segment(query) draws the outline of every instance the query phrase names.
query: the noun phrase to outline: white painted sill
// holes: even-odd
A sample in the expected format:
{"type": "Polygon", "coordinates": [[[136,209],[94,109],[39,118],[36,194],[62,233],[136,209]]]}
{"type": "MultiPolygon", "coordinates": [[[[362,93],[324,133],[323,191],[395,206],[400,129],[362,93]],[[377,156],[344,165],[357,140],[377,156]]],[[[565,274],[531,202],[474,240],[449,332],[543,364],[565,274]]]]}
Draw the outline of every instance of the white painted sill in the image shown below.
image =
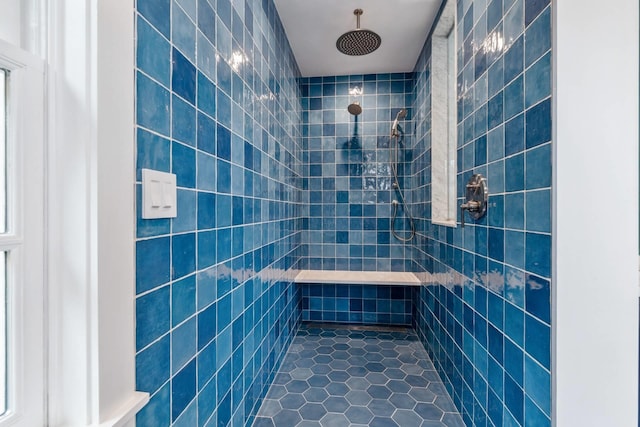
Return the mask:
{"type": "Polygon", "coordinates": [[[432,224],[450,227],[457,227],[457,223],[456,220],[432,220],[432,224]]]}
{"type": "Polygon", "coordinates": [[[135,426],[135,421],[134,423],[135,415],[149,402],[149,393],[136,391],[132,394],[131,398],[124,403],[109,419],[100,423],[98,427],[114,427],[135,426]]]}

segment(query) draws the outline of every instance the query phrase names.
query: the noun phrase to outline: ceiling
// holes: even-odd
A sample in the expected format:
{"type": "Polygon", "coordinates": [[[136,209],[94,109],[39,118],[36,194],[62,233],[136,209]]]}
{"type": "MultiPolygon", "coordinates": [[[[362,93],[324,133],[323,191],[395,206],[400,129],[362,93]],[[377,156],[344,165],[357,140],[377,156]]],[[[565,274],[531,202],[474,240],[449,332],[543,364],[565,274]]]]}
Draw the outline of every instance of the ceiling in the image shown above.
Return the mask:
{"type": "Polygon", "coordinates": [[[412,72],[442,0],[275,0],[276,6],[303,77],[400,72],[412,72]],[[381,46],[371,54],[360,56],[348,56],[341,53],[336,49],[336,39],[345,32],[356,29],[356,16],[352,13],[357,7],[365,11],[361,17],[361,28],[371,30],[379,34],[382,40],[381,46]]]}

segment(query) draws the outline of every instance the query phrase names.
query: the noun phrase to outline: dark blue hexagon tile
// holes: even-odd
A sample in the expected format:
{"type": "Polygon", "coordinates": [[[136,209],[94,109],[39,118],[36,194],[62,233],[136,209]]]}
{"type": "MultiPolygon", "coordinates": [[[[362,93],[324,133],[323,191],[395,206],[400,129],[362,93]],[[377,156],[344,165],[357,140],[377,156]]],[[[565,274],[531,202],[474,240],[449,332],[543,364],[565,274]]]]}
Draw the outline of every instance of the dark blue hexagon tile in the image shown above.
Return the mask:
{"type": "Polygon", "coordinates": [[[464,423],[415,333],[407,329],[395,331],[345,329],[326,326],[303,324],[298,331],[255,419],[253,426],[294,427],[348,427],[352,426],[393,427],[427,426],[464,427],[464,423]]]}

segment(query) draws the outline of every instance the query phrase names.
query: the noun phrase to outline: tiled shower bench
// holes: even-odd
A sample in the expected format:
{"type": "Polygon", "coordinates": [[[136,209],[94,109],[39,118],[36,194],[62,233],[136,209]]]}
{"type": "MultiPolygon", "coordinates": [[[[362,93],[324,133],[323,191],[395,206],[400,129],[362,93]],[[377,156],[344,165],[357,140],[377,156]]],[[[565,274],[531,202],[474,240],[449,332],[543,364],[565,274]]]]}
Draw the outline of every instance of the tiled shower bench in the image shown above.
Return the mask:
{"type": "Polygon", "coordinates": [[[294,280],[302,287],[302,320],[309,322],[347,323],[351,324],[412,325],[412,299],[413,289],[421,284],[416,275],[410,272],[335,271],[313,270],[301,270],[294,280]]]}
{"type": "Polygon", "coordinates": [[[295,283],[320,284],[346,284],[389,285],[414,286],[420,286],[420,280],[416,277],[414,273],[408,272],[367,271],[313,270],[301,270],[295,279],[295,283]]]}

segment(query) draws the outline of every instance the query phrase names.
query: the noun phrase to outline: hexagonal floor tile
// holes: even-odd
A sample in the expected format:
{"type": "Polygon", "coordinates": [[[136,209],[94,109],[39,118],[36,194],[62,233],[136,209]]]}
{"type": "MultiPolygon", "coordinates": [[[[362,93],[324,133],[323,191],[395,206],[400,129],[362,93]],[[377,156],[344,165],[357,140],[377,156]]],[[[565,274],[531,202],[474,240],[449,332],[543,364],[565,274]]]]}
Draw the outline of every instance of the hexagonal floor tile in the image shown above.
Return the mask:
{"type": "Polygon", "coordinates": [[[346,411],[351,405],[344,397],[340,396],[331,396],[323,402],[323,406],[326,408],[328,412],[337,413],[342,413],[346,411]]]}
{"type": "Polygon", "coordinates": [[[390,417],[397,409],[392,403],[385,399],[373,399],[367,406],[369,409],[375,416],[390,417]]]}
{"type": "Polygon", "coordinates": [[[416,401],[406,393],[393,393],[389,400],[397,407],[401,409],[412,409],[416,406],[416,401]]]}
{"type": "Polygon", "coordinates": [[[365,390],[372,384],[364,378],[356,377],[351,377],[353,378],[349,378],[346,382],[346,385],[352,390],[365,390]]]}
{"type": "MultiPolygon", "coordinates": [[[[320,424],[324,427],[328,427],[347,426],[349,423],[348,419],[346,418],[344,414],[328,413],[320,420],[320,424]]],[[[285,427],[285,425],[281,426],[285,427]]]]}
{"type": "Polygon", "coordinates": [[[285,385],[285,387],[289,393],[301,393],[308,389],[310,387],[308,383],[306,381],[302,380],[293,380],[291,381],[285,385]]]}
{"type": "Polygon", "coordinates": [[[366,389],[367,393],[373,398],[376,399],[387,399],[393,393],[387,387],[380,385],[372,385],[366,389]]]}
{"type": "Polygon", "coordinates": [[[300,422],[301,418],[298,412],[291,410],[284,409],[273,417],[273,422],[276,427],[285,426],[293,426],[300,422]]]}
{"type": "Polygon", "coordinates": [[[331,383],[325,387],[325,390],[332,396],[345,396],[350,390],[346,385],[345,383],[333,382],[331,383]]]}
{"type": "Polygon", "coordinates": [[[399,425],[403,427],[420,427],[424,420],[415,412],[411,410],[407,410],[399,409],[392,415],[392,419],[399,425]]]}
{"type": "Polygon", "coordinates": [[[259,411],[258,416],[269,417],[276,415],[279,411],[283,409],[278,400],[264,399],[259,411]]]}
{"type": "Polygon", "coordinates": [[[295,368],[289,373],[292,379],[297,380],[306,380],[312,376],[313,376],[313,372],[308,368],[295,368]]]}
{"type": "Polygon", "coordinates": [[[444,414],[443,411],[434,404],[426,403],[418,403],[415,407],[415,412],[421,416],[425,420],[441,420],[444,414]]]}
{"type": "Polygon", "coordinates": [[[302,324],[254,420],[253,427],[340,427],[344,426],[377,427],[444,427],[465,427],[463,422],[421,343],[415,334],[398,332],[356,331],[347,329],[309,328],[302,324]]]}
{"type": "Polygon", "coordinates": [[[393,420],[391,418],[385,417],[374,417],[372,421],[370,422],[369,427],[399,427],[397,423],[393,420]]]}
{"type": "Polygon", "coordinates": [[[329,378],[325,375],[321,375],[317,374],[307,379],[307,381],[311,387],[324,387],[330,383],[330,382],[329,378]]]}
{"type": "MultiPolygon", "coordinates": [[[[413,397],[417,402],[432,403],[436,400],[436,395],[431,391],[424,388],[416,387],[409,390],[409,395],[413,397]]],[[[442,402],[445,404],[447,402],[442,402]]]]}
{"type": "Polygon", "coordinates": [[[316,403],[308,403],[304,405],[299,409],[300,416],[302,416],[303,420],[309,420],[318,421],[328,412],[323,405],[316,403]]]}
{"type": "Polygon", "coordinates": [[[279,404],[285,409],[298,409],[306,403],[306,399],[300,394],[296,393],[290,393],[280,399],[279,404]]]}
{"type": "Polygon", "coordinates": [[[374,416],[369,409],[363,406],[351,406],[345,413],[346,417],[354,424],[368,424],[374,416]]]}
{"type": "Polygon", "coordinates": [[[359,390],[352,390],[347,393],[345,397],[352,405],[359,405],[363,406],[368,404],[372,399],[372,398],[367,392],[359,390]]]}

